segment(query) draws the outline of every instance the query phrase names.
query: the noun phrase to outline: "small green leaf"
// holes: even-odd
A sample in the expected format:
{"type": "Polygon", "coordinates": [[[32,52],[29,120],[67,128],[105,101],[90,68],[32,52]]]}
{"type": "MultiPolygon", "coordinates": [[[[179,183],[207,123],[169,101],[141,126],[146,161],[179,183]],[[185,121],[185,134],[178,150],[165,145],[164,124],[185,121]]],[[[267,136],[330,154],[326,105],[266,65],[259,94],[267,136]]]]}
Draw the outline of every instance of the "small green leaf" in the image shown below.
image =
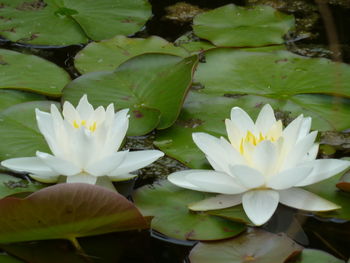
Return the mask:
{"type": "Polygon", "coordinates": [[[209,215],[201,212],[193,212],[188,209],[188,204],[204,199],[212,195],[206,193],[188,190],[176,186],[165,180],[151,186],[147,185],[138,189],[134,192],[133,197],[136,205],[141,211],[144,216],[153,216],[151,224],[151,228],[160,232],[170,237],[185,240],[213,240],[222,239],[234,236],[245,230],[245,225],[214,216],[209,215]]]}

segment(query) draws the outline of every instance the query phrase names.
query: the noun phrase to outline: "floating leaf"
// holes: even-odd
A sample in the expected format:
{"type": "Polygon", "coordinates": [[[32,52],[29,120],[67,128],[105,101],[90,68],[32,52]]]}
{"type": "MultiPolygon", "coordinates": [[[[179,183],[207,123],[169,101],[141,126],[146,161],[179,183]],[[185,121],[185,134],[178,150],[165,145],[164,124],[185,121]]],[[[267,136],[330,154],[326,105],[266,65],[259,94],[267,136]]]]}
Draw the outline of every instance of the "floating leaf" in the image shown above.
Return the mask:
{"type": "Polygon", "coordinates": [[[90,72],[101,71],[110,71],[115,69],[121,64],[132,57],[146,53],[161,53],[175,55],[183,57],[189,56],[189,53],[184,49],[180,47],[176,47],[171,43],[157,36],[152,36],[146,39],[138,38],[129,38],[120,35],[108,40],[104,40],[100,42],[93,42],[88,45],[75,56],[75,67],[83,74],[90,72]]]}
{"type": "Polygon", "coordinates": [[[33,102],[29,102],[18,104],[8,108],[0,114],[0,160],[18,157],[35,156],[36,151],[49,152],[50,151],[44,138],[38,130],[35,115],[35,108],[45,111],[49,111],[51,103],[55,103],[59,107],[58,103],[51,101],[37,101],[33,102]]]}
{"type": "Polygon", "coordinates": [[[77,237],[96,235],[105,233],[146,228],[147,226],[146,222],[133,204],[120,194],[102,187],[86,184],[75,183],[73,184],[59,184],[45,188],[34,193],[23,199],[9,197],[4,199],[0,200],[0,211],[1,215],[0,222],[0,243],[8,243],[24,241],[50,239],[66,239],[71,240],[77,237]]]}
{"type": "Polygon", "coordinates": [[[194,33],[201,38],[210,40],[212,42],[217,46],[234,46],[238,47],[247,46],[261,46],[273,44],[279,44],[283,43],[283,35],[287,33],[294,25],[294,20],[293,16],[284,14],[268,6],[241,7],[230,4],[198,15],[194,18],[193,25],[194,33]]]}
{"type": "Polygon", "coordinates": [[[346,173],[341,177],[339,182],[335,185],[340,189],[344,191],[349,192],[350,192],[350,173],[348,173],[350,172],[346,173]]]}
{"type": "Polygon", "coordinates": [[[83,94],[87,94],[91,103],[95,106],[101,105],[106,106],[113,102],[117,108],[129,108],[131,117],[130,129],[128,131],[128,135],[142,135],[147,133],[156,128],[163,129],[172,125],[175,121],[180,111],[184,98],[191,83],[193,70],[197,63],[197,57],[194,56],[183,59],[177,56],[158,54],[145,54],[133,58],[124,63],[113,72],[97,72],[86,74],[75,80],[65,89],[63,99],[76,104],[83,94]]]}
{"type": "Polygon", "coordinates": [[[41,100],[45,100],[44,96],[32,93],[25,92],[14,90],[10,90],[0,89],[0,111],[4,110],[9,107],[14,105],[17,104],[29,101],[41,100]]]}
{"type": "Polygon", "coordinates": [[[344,261],[337,258],[326,252],[320,250],[312,249],[304,249],[299,255],[298,259],[295,260],[287,261],[289,263],[317,263],[345,263],[344,261]]]}
{"type": "Polygon", "coordinates": [[[193,248],[189,256],[191,263],[243,263],[247,262],[262,263],[283,263],[292,255],[301,251],[302,247],[289,238],[284,234],[274,234],[260,230],[251,230],[251,231],[236,238],[224,241],[206,243],[200,242],[193,248]]]}
{"type": "Polygon", "coordinates": [[[85,43],[90,39],[97,40],[107,39],[119,34],[127,35],[138,31],[151,15],[151,9],[149,3],[144,0],[135,0],[131,1],[123,0],[118,1],[110,0],[101,0],[97,1],[89,0],[30,0],[1,0],[2,7],[0,10],[0,34],[4,37],[17,42],[44,45],[67,45],[85,43]]]}
{"type": "Polygon", "coordinates": [[[61,91],[70,80],[69,74],[56,65],[37,56],[24,54],[4,49],[0,49],[0,89],[13,89],[29,91],[41,94],[53,96],[61,96],[61,91]]]}
{"type": "Polygon", "coordinates": [[[141,211],[144,216],[154,216],[151,224],[151,228],[170,237],[183,240],[213,240],[222,239],[234,236],[245,230],[245,225],[203,213],[192,212],[186,207],[190,204],[201,200],[213,195],[206,193],[184,189],[176,186],[165,180],[151,186],[147,185],[138,189],[134,192],[133,197],[136,205],[141,211]]]}
{"type": "Polygon", "coordinates": [[[0,257],[0,262],[5,263],[22,263],[24,262],[20,260],[13,257],[9,255],[3,254],[1,254],[0,257]]]}
{"type": "Polygon", "coordinates": [[[8,175],[9,174],[0,173],[0,199],[5,197],[11,195],[19,193],[25,193],[34,192],[38,190],[39,190],[45,186],[44,184],[34,183],[30,182],[27,180],[12,176],[8,175]]]}

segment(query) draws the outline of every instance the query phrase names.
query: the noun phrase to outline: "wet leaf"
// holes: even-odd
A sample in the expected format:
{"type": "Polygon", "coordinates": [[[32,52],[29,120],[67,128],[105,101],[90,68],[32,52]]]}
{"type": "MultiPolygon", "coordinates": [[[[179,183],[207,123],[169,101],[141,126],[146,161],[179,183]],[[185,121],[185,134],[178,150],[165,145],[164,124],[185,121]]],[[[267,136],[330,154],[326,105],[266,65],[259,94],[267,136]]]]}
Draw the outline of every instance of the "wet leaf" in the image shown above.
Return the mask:
{"type": "Polygon", "coordinates": [[[4,199],[0,200],[0,212],[2,215],[0,219],[0,243],[8,243],[34,240],[55,239],[66,239],[70,240],[79,237],[95,235],[112,232],[123,231],[135,229],[142,229],[147,227],[146,222],[132,203],[116,192],[98,186],[86,184],[75,183],[73,184],[59,184],[45,188],[34,193],[23,199],[9,197],[4,199]]]}
{"type": "Polygon", "coordinates": [[[76,104],[83,94],[87,94],[91,103],[95,106],[101,105],[106,106],[111,103],[114,103],[117,109],[126,108],[130,108],[130,128],[127,133],[130,135],[142,135],[151,131],[156,128],[163,129],[172,125],[175,121],[180,111],[182,104],[192,80],[192,74],[198,58],[194,56],[183,59],[176,56],[160,54],[145,54],[133,58],[124,63],[113,72],[95,72],[83,75],[72,82],[64,91],[63,99],[76,104]]]}
{"type": "Polygon", "coordinates": [[[46,100],[44,96],[32,93],[19,91],[15,90],[10,90],[0,89],[0,112],[13,105],[29,101],[44,100],[46,100]]]}
{"type": "Polygon", "coordinates": [[[160,53],[180,56],[185,57],[189,56],[189,53],[181,47],[176,47],[171,43],[157,36],[152,36],[146,39],[138,38],[129,38],[120,35],[110,39],[97,42],[93,42],[88,45],[75,56],[75,65],[79,72],[83,74],[90,72],[101,71],[111,71],[127,60],[138,55],[148,53],[160,53]]]}
{"type": "Polygon", "coordinates": [[[2,49],[0,49],[0,89],[13,89],[29,91],[41,94],[53,96],[61,96],[61,91],[70,80],[69,74],[53,63],[39,57],[32,55],[23,54],[13,51],[2,49]]]}
{"type": "Polygon", "coordinates": [[[248,262],[265,263],[284,263],[286,259],[292,255],[301,251],[302,247],[289,238],[284,234],[274,234],[260,230],[251,230],[249,232],[232,239],[216,242],[207,243],[203,242],[198,243],[192,250],[189,256],[191,263],[244,263],[248,262]]]}
{"type": "Polygon", "coordinates": [[[222,239],[234,236],[245,230],[245,225],[214,216],[209,215],[201,212],[192,212],[187,208],[189,204],[206,198],[213,195],[205,193],[180,188],[165,180],[153,185],[147,185],[138,189],[134,192],[133,197],[136,205],[141,211],[144,216],[154,216],[151,223],[151,228],[172,238],[184,240],[213,240],[222,239]]]}
{"type": "Polygon", "coordinates": [[[144,0],[136,0],[132,1],[122,0],[117,2],[113,0],[101,0],[97,2],[92,0],[27,0],[2,0],[2,7],[0,10],[0,34],[4,37],[16,42],[44,45],[69,45],[73,44],[86,43],[88,39],[99,40],[110,38],[118,34],[128,35],[134,33],[140,29],[145,22],[151,15],[150,4],[144,0]]]}
{"type": "Polygon", "coordinates": [[[217,46],[234,46],[238,47],[253,46],[261,46],[273,44],[280,44],[284,42],[283,37],[294,25],[294,20],[293,16],[284,14],[268,6],[241,7],[230,4],[198,15],[194,18],[193,25],[194,33],[201,38],[210,40],[212,42],[217,46]]]}
{"type": "Polygon", "coordinates": [[[19,193],[25,193],[34,192],[41,189],[45,187],[46,185],[38,183],[34,183],[27,180],[9,175],[8,174],[0,173],[0,199],[10,195],[13,195],[19,193]]]}
{"type": "Polygon", "coordinates": [[[28,102],[15,105],[1,112],[0,117],[0,160],[19,157],[35,156],[36,151],[49,152],[50,151],[44,138],[38,130],[35,115],[35,108],[45,111],[50,111],[50,106],[53,102],[59,107],[58,102],[48,101],[36,101],[32,102],[28,102]]]}
{"type": "Polygon", "coordinates": [[[286,262],[291,263],[339,263],[345,263],[344,261],[337,258],[326,252],[320,250],[312,249],[304,249],[296,260],[289,260],[286,262]]]}

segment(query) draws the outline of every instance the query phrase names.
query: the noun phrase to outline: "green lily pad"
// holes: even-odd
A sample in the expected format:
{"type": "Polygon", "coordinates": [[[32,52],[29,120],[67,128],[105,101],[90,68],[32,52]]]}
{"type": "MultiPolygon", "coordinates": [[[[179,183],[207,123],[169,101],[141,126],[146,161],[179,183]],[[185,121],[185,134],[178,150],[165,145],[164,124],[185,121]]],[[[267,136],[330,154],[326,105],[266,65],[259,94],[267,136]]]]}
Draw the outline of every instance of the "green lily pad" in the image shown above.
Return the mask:
{"type": "Polygon", "coordinates": [[[213,195],[211,194],[184,189],[176,186],[165,180],[152,185],[147,185],[140,188],[134,192],[133,197],[136,205],[141,211],[144,216],[153,216],[151,224],[151,228],[170,237],[182,240],[214,240],[227,238],[235,236],[245,230],[245,225],[214,216],[199,212],[192,212],[187,208],[189,204],[206,198],[213,195]]]}
{"type": "Polygon", "coordinates": [[[261,46],[273,44],[280,44],[284,42],[283,37],[294,25],[294,16],[284,14],[269,6],[240,7],[230,4],[198,15],[193,19],[193,29],[195,34],[201,38],[209,40],[217,46],[234,46],[238,47],[251,46],[261,46]]]}
{"type": "Polygon", "coordinates": [[[321,197],[330,201],[342,207],[340,209],[328,212],[322,212],[316,213],[318,217],[329,218],[335,218],[345,220],[350,220],[350,208],[349,204],[350,200],[350,193],[339,190],[336,186],[338,182],[342,175],[343,174],[339,174],[328,179],[312,185],[304,187],[307,190],[316,194],[321,197]]]}
{"type": "Polygon", "coordinates": [[[13,89],[29,91],[41,94],[59,97],[61,95],[61,91],[70,80],[69,74],[53,63],[39,57],[32,55],[28,55],[4,49],[0,49],[0,89],[13,89]]]}
{"type": "Polygon", "coordinates": [[[180,47],[176,47],[171,43],[157,36],[152,36],[146,39],[138,38],[130,38],[120,35],[111,39],[98,42],[93,42],[88,45],[75,56],[75,67],[83,74],[90,72],[101,71],[110,71],[115,69],[121,64],[132,57],[146,53],[161,53],[175,55],[183,57],[189,56],[189,53],[184,49],[180,47]]]}
{"type": "Polygon", "coordinates": [[[1,254],[0,257],[0,262],[5,263],[22,263],[24,262],[11,256],[6,254],[1,254]]]}
{"type": "Polygon", "coordinates": [[[292,255],[301,251],[302,247],[289,238],[284,234],[274,234],[260,230],[251,230],[251,231],[240,236],[229,240],[209,243],[200,242],[193,248],[189,256],[191,263],[243,263],[247,262],[262,263],[284,263],[286,259],[292,255]]]}
{"type": "Polygon", "coordinates": [[[345,261],[339,259],[326,252],[320,250],[312,249],[304,249],[299,255],[297,259],[288,261],[286,262],[291,263],[338,263],[345,263],[345,261]]]}
{"type": "Polygon", "coordinates": [[[44,96],[32,93],[25,92],[14,90],[10,90],[0,89],[0,112],[13,105],[29,101],[44,100],[46,100],[44,96]]]}
{"type": "Polygon", "coordinates": [[[209,167],[204,155],[193,142],[192,137],[192,133],[197,132],[205,132],[213,135],[217,137],[226,136],[226,131],[224,122],[230,115],[231,107],[238,106],[246,110],[253,119],[256,118],[263,105],[269,103],[275,110],[278,116],[283,118],[288,121],[303,113],[306,116],[311,116],[313,119],[312,128],[320,130],[341,129],[350,128],[350,122],[348,116],[350,116],[350,99],[345,99],[337,98],[337,105],[331,104],[335,101],[333,97],[325,95],[304,94],[291,96],[289,100],[279,99],[275,99],[261,96],[249,95],[229,95],[223,96],[215,94],[206,94],[202,92],[206,88],[196,91],[191,91],[186,99],[183,108],[177,121],[171,128],[157,132],[156,139],[153,143],[168,155],[182,162],[186,165],[192,168],[207,168],[209,167]]]}
{"type": "Polygon", "coordinates": [[[58,103],[51,101],[36,101],[32,102],[28,102],[15,105],[1,112],[0,117],[0,160],[3,160],[11,158],[20,157],[35,156],[36,151],[50,152],[50,151],[44,138],[38,130],[35,115],[35,108],[45,111],[49,111],[51,103],[55,103],[59,107],[58,103]]]}
{"type": "Polygon", "coordinates": [[[321,58],[310,58],[297,55],[287,51],[263,52],[259,52],[241,51],[233,49],[223,48],[219,48],[206,52],[206,63],[200,63],[194,78],[205,87],[202,91],[206,93],[225,94],[246,94],[261,95],[278,99],[287,99],[291,96],[298,94],[308,94],[313,93],[335,95],[350,97],[350,66],[344,63],[337,63],[327,59],[321,58]]]}
{"type": "Polygon", "coordinates": [[[7,196],[16,194],[21,193],[25,193],[34,192],[41,189],[45,187],[45,185],[44,184],[28,182],[30,181],[23,179],[6,174],[2,173],[0,173],[0,199],[1,199],[7,196]]]}
{"type": "Polygon", "coordinates": [[[4,199],[0,200],[0,211],[1,215],[0,222],[0,243],[9,243],[25,241],[51,239],[64,239],[73,240],[78,237],[96,235],[105,233],[147,228],[147,224],[143,217],[133,204],[124,197],[116,192],[107,189],[103,187],[86,184],[75,183],[73,184],[59,184],[45,188],[34,193],[23,199],[9,197],[4,199]]]}
{"type": "Polygon", "coordinates": [[[95,72],[83,75],[72,82],[64,89],[63,99],[76,104],[83,94],[87,94],[90,101],[95,107],[101,105],[106,106],[111,103],[114,103],[117,109],[126,108],[130,108],[130,127],[128,131],[128,135],[142,135],[151,131],[156,128],[163,129],[172,125],[175,121],[180,111],[182,104],[192,80],[192,74],[198,58],[194,56],[183,59],[176,56],[160,54],[144,54],[133,58],[124,63],[113,72],[95,72]]]}
{"type": "Polygon", "coordinates": [[[151,15],[151,9],[149,3],[144,0],[136,0],[132,1],[122,0],[118,1],[110,0],[102,0],[98,1],[86,0],[2,0],[0,12],[1,21],[0,26],[0,34],[4,37],[12,41],[24,43],[43,45],[67,45],[85,43],[90,39],[97,40],[107,39],[119,34],[127,35],[132,34],[139,30],[151,15]]]}

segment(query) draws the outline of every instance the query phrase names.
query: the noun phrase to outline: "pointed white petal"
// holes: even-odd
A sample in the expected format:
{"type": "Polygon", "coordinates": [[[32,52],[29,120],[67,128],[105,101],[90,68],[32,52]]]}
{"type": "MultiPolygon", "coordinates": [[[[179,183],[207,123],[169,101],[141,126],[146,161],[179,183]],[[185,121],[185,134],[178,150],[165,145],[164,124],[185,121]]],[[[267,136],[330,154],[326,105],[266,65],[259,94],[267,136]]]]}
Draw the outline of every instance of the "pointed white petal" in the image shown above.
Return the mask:
{"type": "Polygon", "coordinates": [[[117,182],[120,181],[124,181],[132,179],[136,177],[138,175],[136,174],[118,174],[120,175],[112,176],[108,175],[108,176],[112,182],[113,181],[117,182]]]}
{"type": "MultiPolygon", "coordinates": [[[[70,133],[70,140],[71,138],[70,147],[70,152],[72,156],[72,160],[77,166],[82,168],[86,167],[97,159],[104,158],[98,150],[98,143],[95,139],[94,135],[90,131],[85,129],[84,127],[77,128],[79,129],[71,128],[73,129],[70,133]]],[[[66,156],[64,159],[68,159],[66,156]]]]}
{"type": "Polygon", "coordinates": [[[98,178],[92,175],[86,174],[76,174],[78,175],[67,176],[66,178],[66,182],[69,183],[79,183],[94,184],[92,185],[96,184],[97,179],[98,178]]]}
{"type": "Polygon", "coordinates": [[[218,195],[214,197],[208,198],[198,202],[190,204],[188,208],[191,210],[196,211],[205,211],[210,210],[221,209],[234,206],[240,204],[242,201],[242,197],[241,193],[236,195],[218,195]]]}
{"type": "Polygon", "coordinates": [[[80,122],[80,116],[79,114],[71,103],[67,101],[65,101],[63,105],[63,109],[62,113],[65,120],[68,121],[72,126],[74,122],[75,121],[80,122]]]}
{"type": "Polygon", "coordinates": [[[231,120],[235,125],[236,126],[240,128],[240,129],[244,134],[248,131],[255,133],[256,129],[255,125],[251,118],[250,117],[245,111],[238,107],[234,107],[231,111],[231,120]]]}
{"type": "Polygon", "coordinates": [[[307,177],[311,172],[313,168],[311,165],[304,165],[302,166],[294,167],[283,171],[278,173],[278,174],[273,175],[269,180],[267,184],[267,187],[269,187],[273,189],[278,190],[289,188],[294,186],[301,181],[307,177]]]}
{"type": "Polygon", "coordinates": [[[239,149],[240,144],[242,137],[246,135],[245,133],[243,134],[240,130],[230,119],[226,119],[225,122],[226,129],[229,141],[230,141],[233,146],[237,149],[239,149]]]}
{"type": "Polygon", "coordinates": [[[282,135],[284,139],[284,149],[288,152],[295,144],[298,138],[300,129],[304,118],[303,119],[303,115],[301,114],[295,119],[283,130],[282,135]]]}
{"type": "Polygon", "coordinates": [[[35,111],[38,127],[41,133],[46,137],[55,137],[55,134],[54,129],[52,123],[52,117],[50,113],[44,112],[36,108],[35,111]]]}
{"type": "MultiPolygon", "coordinates": [[[[177,186],[188,189],[199,191],[201,191],[201,188],[190,183],[188,181],[186,178],[187,175],[191,173],[193,173],[194,170],[185,170],[184,171],[180,171],[170,174],[167,178],[169,181],[177,186]]],[[[195,170],[196,171],[201,171],[199,170],[195,170]]]]}
{"type": "Polygon", "coordinates": [[[66,176],[77,174],[81,172],[81,168],[77,167],[76,165],[69,161],[58,158],[49,154],[37,151],[36,154],[38,158],[48,166],[55,172],[61,175],[68,175],[66,176]]]}
{"type": "Polygon", "coordinates": [[[311,124],[312,120],[311,117],[307,117],[303,119],[299,132],[299,134],[297,140],[298,141],[304,137],[308,134],[311,128],[311,124]]]}
{"type": "Polygon", "coordinates": [[[21,158],[14,158],[2,161],[1,165],[9,169],[20,172],[23,172],[35,174],[38,176],[44,175],[49,176],[56,176],[60,173],[55,172],[47,165],[40,159],[36,157],[23,157],[21,158]]]}
{"type": "Polygon", "coordinates": [[[265,182],[265,178],[262,173],[255,169],[248,166],[240,165],[236,165],[229,168],[231,168],[231,174],[237,179],[239,183],[248,189],[255,188],[262,186],[265,182]]]}
{"type": "Polygon", "coordinates": [[[314,211],[328,211],[338,209],[341,207],[337,205],[312,193],[303,189],[299,188],[291,188],[285,190],[279,191],[280,197],[280,202],[285,205],[299,209],[303,210],[314,211]]]}
{"type": "Polygon", "coordinates": [[[148,165],[152,163],[161,157],[164,156],[164,153],[160,151],[156,150],[142,150],[144,151],[140,151],[128,152],[125,157],[125,158],[119,165],[116,169],[112,170],[108,175],[109,176],[117,176],[130,173],[130,172],[135,171],[148,165]]]}
{"type": "Polygon", "coordinates": [[[200,188],[201,191],[218,193],[225,194],[238,194],[246,191],[247,189],[241,185],[237,184],[236,180],[229,175],[224,173],[210,170],[192,170],[192,173],[188,173],[185,178],[187,182],[200,188]]]}
{"type": "Polygon", "coordinates": [[[275,144],[268,140],[264,140],[255,147],[253,154],[253,159],[254,167],[262,173],[262,174],[267,175],[274,169],[278,155],[277,149],[275,144]]]}
{"type": "Polygon", "coordinates": [[[272,108],[269,104],[266,104],[261,110],[259,114],[255,123],[255,124],[259,131],[260,131],[264,134],[266,134],[276,122],[276,120],[273,109],[272,108]]]}
{"type": "Polygon", "coordinates": [[[304,157],[304,162],[311,161],[315,160],[317,156],[319,149],[319,145],[318,143],[314,143],[314,144],[304,157]]]}
{"type": "Polygon", "coordinates": [[[88,101],[86,93],[80,100],[77,107],[76,106],[76,110],[79,114],[81,119],[84,120],[88,120],[92,115],[94,111],[93,107],[88,101]]]}
{"type": "Polygon", "coordinates": [[[56,183],[58,181],[59,175],[40,174],[29,174],[30,177],[35,180],[43,183],[56,183]]]}
{"type": "Polygon", "coordinates": [[[321,159],[317,160],[314,160],[307,164],[313,165],[313,169],[311,173],[305,179],[301,181],[297,184],[294,186],[304,186],[308,185],[313,184],[326,179],[341,172],[346,169],[350,167],[350,162],[345,160],[331,159],[321,159]]]}
{"type": "Polygon", "coordinates": [[[272,190],[253,190],[243,194],[242,199],[243,207],[248,217],[255,225],[259,226],[267,222],[271,217],[274,213],[278,205],[279,199],[279,192],[272,190]]]}
{"type": "Polygon", "coordinates": [[[114,104],[112,103],[108,105],[106,109],[104,125],[105,125],[107,129],[111,126],[113,122],[115,117],[115,113],[114,104]]]}
{"type": "Polygon", "coordinates": [[[101,176],[109,174],[112,170],[116,169],[124,160],[128,154],[128,151],[120,151],[122,152],[117,152],[110,155],[99,160],[89,164],[90,165],[86,166],[84,170],[88,173],[94,176],[101,176]]]}

